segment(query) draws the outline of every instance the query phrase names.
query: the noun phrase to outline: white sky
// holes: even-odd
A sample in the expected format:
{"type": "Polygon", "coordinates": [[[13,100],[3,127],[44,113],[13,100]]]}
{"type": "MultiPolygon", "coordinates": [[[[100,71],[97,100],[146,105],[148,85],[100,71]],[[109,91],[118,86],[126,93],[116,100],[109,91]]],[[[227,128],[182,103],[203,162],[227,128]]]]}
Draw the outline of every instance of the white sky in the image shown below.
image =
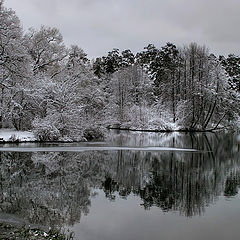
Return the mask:
{"type": "Polygon", "coordinates": [[[114,48],[119,48],[121,51],[125,49],[130,49],[134,52],[141,51],[151,42],[158,47],[164,46],[166,42],[171,42],[179,46],[192,42],[196,42],[202,45],[205,44],[213,53],[226,55],[230,53],[240,54],[240,29],[238,25],[240,22],[240,0],[5,0],[5,6],[15,10],[22,23],[25,30],[31,27],[38,28],[42,25],[57,27],[63,35],[66,45],[76,44],[80,47],[91,57],[105,55],[114,48]]]}

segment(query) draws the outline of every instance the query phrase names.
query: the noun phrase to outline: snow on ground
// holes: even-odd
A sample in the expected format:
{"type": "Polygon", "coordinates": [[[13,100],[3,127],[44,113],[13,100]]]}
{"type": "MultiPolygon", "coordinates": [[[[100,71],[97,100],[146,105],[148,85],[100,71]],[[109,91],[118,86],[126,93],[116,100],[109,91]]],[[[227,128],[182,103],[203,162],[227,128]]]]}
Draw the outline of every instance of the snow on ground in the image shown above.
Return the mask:
{"type": "Polygon", "coordinates": [[[17,141],[21,142],[36,141],[36,137],[35,139],[33,132],[27,131],[18,131],[14,129],[0,129],[0,142],[3,141],[17,141]]]}

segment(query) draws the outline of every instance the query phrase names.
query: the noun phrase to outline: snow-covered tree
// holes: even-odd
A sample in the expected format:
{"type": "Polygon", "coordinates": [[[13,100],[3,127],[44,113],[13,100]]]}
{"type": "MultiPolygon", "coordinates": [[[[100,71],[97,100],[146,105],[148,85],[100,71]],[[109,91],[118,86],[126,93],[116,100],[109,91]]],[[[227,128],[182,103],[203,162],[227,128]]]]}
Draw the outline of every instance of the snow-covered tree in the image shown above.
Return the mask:
{"type": "Polygon", "coordinates": [[[181,52],[182,61],[185,64],[181,65],[181,71],[179,81],[180,81],[180,88],[184,90],[180,94],[178,105],[178,123],[189,129],[199,129],[204,130],[218,127],[220,123],[231,115],[235,115],[236,109],[232,103],[234,98],[230,89],[228,82],[228,76],[217,58],[213,54],[209,54],[207,49],[196,44],[190,44],[189,46],[184,48],[181,52]]]}
{"type": "Polygon", "coordinates": [[[72,46],[68,51],[69,53],[66,59],[65,64],[57,75],[51,77],[44,75],[35,85],[35,91],[39,93],[42,109],[39,113],[34,121],[34,127],[40,135],[43,128],[52,133],[51,136],[56,137],[70,137],[76,139],[81,139],[85,129],[95,125],[95,126],[99,125],[99,121],[103,120],[103,115],[104,101],[98,80],[91,71],[88,59],[82,49],[76,46],[72,46]]]}
{"type": "Polygon", "coordinates": [[[28,81],[29,75],[29,61],[27,53],[23,45],[23,38],[22,40],[23,32],[19,20],[14,11],[3,6],[3,0],[0,3],[0,64],[0,96],[0,126],[1,128],[3,123],[7,125],[11,123],[11,113],[9,116],[10,109],[17,108],[21,111],[21,107],[18,102],[15,101],[15,96],[23,91],[23,85],[28,81]]]}
{"type": "Polygon", "coordinates": [[[26,33],[24,37],[25,41],[25,45],[32,60],[32,69],[35,75],[40,72],[46,73],[51,77],[57,74],[59,71],[61,63],[67,55],[62,36],[58,29],[42,26],[38,31],[32,28],[26,33]]]}
{"type": "Polygon", "coordinates": [[[111,96],[109,99],[108,109],[111,116],[115,116],[115,121],[119,122],[122,124],[128,122],[134,122],[133,119],[138,116],[138,123],[145,122],[147,116],[144,113],[144,109],[150,106],[153,101],[153,87],[151,81],[140,65],[134,65],[127,68],[124,68],[116,72],[111,79],[109,88],[111,89],[110,92],[111,96]]]}

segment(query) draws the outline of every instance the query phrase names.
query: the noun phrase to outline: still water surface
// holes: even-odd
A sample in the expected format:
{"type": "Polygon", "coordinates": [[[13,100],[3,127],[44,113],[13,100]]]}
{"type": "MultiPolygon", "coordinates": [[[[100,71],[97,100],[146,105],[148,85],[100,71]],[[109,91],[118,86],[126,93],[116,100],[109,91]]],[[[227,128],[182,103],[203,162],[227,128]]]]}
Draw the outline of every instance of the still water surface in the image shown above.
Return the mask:
{"type": "Polygon", "coordinates": [[[228,133],[198,133],[194,134],[174,133],[168,134],[115,132],[110,134],[107,141],[103,143],[40,144],[0,145],[0,162],[1,166],[0,175],[0,221],[20,221],[41,226],[64,227],[74,231],[76,240],[118,240],[127,239],[131,240],[152,239],[171,240],[180,239],[188,240],[209,239],[224,240],[229,239],[234,240],[240,239],[239,223],[240,219],[240,196],[238,192],[240,185],[240,143],[236,135],[228,133]]]}

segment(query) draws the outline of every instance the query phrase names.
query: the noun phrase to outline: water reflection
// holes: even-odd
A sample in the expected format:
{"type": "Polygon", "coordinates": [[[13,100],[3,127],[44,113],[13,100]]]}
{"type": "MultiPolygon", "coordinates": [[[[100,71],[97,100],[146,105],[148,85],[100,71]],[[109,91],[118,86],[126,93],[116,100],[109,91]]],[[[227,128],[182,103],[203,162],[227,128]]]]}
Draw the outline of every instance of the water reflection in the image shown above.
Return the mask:
{"type": "Polygon", "coordinates": [[[175,134],[121,133],[113,136],[109,140],[119,146],[157,146],[199,149],[203,152],[175,152],[171,151],[157,152],[125,151],[98,151],[74,153],[58,152],[35,153],[1,152],[0,157],[1,168],[0,173],[0,211],[4,213],[10,213],[21,217],[28,222],[43,225],[52,226],[73,225],[80,220],[83,214],[88,214],[91,209],[91,201],[96,189],[101,189],[110,201],[116,201],[116,194],[127,200],[130,193],[138,196],[141,200],[143,207],[147,210],[155,206],[165,211],[177,211],[182,215],[189,217],[204,214],[206,207],[213,203],[223,194],[228,198],[237,195],[240,184],[240,166],[239,155],[240,145],[232,134],[175,134]]]}
{"type": "Polygon", "coordinates": [[[237,195],[238,194],[238,190],[240,186],[240,172],[239,170],[237,171],[231,171],[231,172],[227,178],[225,182],[224,195],[224,196],[228,197],[232,197],[237,195]]]}

